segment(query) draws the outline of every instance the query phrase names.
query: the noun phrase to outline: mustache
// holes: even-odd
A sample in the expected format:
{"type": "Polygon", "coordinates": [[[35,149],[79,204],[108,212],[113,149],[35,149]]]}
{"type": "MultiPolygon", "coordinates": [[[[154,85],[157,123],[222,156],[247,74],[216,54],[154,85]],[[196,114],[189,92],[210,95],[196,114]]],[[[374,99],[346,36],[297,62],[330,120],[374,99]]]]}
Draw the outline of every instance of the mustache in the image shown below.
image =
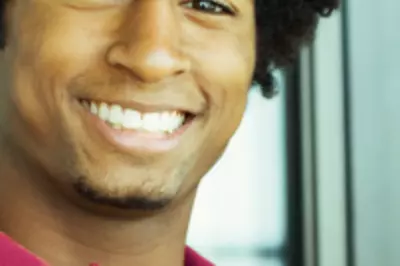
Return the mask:
{"type": "Polygon", "coordinates": [[[74,92],[89,93],[94,94],[107,92],[111,90],[114,92],[122,94],[126,93],[133,94],[136,92],[142,94],[146,94],[148,91],[160,93],[162,91],[166,91],[170,92],[180,88],[181,92],[183,88],[195,88],[196,84],[190,79],[181,78],[179,80],[165,80],[155,83],[148,83],[142,82],[131,75],[120,75],[122,74],[115,75],[104,73],[100,74],[94,75],[82,75],[75,78],[67,85],[69,89],[74,92]]]}
{"type": "Polygon", "coordinates": [[[116,101],[129,100],[150,105],[169,105],[172,103],[176,103],[185,107],[196,110],[200,112],[204,110],[208,107],[208,97],[200,86],[191,77],[177,77],[155,83],[146,83],[141,81],[130,75],[116,74],[108,72],[104,73],[100,73],[82,75],[72,79],[67,86],[68,90],[74,98],[81,99],[91,99],[107,101],[116,101]]]}

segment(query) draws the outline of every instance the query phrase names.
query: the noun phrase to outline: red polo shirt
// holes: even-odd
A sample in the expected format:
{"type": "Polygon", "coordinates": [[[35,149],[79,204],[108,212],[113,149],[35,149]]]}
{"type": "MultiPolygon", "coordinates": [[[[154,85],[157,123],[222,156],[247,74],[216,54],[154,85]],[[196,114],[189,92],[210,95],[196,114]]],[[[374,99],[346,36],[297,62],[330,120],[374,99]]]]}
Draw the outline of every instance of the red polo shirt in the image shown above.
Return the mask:
{"type": "MultiPolygon", "coordinates": [[[[3,266],[49,266],[46,262],[35,256],[22,247],[18,244],[13,241],[8,237],[2,233],[0,233],[0,265],[3,266]]],[[[215,266],[193,250],[187,247],[185,250],[185,266],[215,266]]],[[[102,266],[97,264],[91,264],[91,266],[102,266]]]]}

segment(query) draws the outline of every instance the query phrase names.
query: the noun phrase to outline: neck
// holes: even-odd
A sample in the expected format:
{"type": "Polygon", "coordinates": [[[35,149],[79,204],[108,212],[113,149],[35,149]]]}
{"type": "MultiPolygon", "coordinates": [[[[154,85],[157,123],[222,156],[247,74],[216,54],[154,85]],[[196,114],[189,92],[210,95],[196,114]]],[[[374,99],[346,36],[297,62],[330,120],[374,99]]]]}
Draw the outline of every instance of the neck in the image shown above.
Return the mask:
{"type": "Polygon", "coordinates": [[[92,262],[98,263],[102,266],[113,265],[113,266],[128,265],[153,266],[157,265],[172,266],[183,265],[184,249],[187,229],[194,196],[190,196],[189,200],[170,209],[151,216],[131,218],[120,218],[100,216],[82,209],[71,203],[62,196],[53,194],[40,183],[31,170],[21,171],[15,169],[26,169],[11,162],[2,154],[0,158],[0,230],[31,251],[52,265],[64,266],[77,265],[88,265],[92,262]]]}

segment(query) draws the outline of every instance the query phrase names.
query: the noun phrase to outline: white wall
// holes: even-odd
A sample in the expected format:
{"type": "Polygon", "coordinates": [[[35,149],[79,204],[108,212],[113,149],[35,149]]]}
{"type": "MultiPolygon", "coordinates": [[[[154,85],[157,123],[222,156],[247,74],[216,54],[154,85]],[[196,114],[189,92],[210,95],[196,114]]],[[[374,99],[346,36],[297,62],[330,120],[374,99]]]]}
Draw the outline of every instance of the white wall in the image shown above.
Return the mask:
{"type": "Polygon", "coordinates": [[[321,19],[313,46],[314,84],[314,101],[315,141],[316,165],[315,169],[317,209],[318,253],[318,266],[346,266],[346,221],[345,168],[344,147],[345,143],[344,126],[344,114],[343,105],[344,101],[342,55],[342,42],[341,38],[342,20],[342,13],[337,11],[328,19],[321,19]]]}
{"type": "Polygon", "coordinates": [[[349,0],[348,4],[349,10],[350,62],[352,129],[352,140],[355,216],[356,266],[400,266],[400,137],[400,0],[349,0]]]}

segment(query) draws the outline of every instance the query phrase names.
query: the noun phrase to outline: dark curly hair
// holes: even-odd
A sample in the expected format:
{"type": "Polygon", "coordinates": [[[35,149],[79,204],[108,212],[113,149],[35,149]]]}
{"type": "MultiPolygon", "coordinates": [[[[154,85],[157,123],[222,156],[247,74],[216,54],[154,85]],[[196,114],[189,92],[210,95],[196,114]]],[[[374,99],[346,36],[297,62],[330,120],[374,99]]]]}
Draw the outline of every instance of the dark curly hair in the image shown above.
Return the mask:
{"type": "MultiPolygon", "coordinates": [[[[312,41],[317,23],[320,16],[327,17],[339,6],[339,0],[255,0],[257,40],[257,56],[256,67],[253,78],[254,83],[261,85],[264,96],[269,97],[274,96],[274,81],[271,71],[275,68],[284,67],[294,60],[298,51],[301,46],[312,41]]],[[[0,0],[0,49],[4,47],[5,43],[5,26],[4,11],[7,0],[0,0]]]]}

